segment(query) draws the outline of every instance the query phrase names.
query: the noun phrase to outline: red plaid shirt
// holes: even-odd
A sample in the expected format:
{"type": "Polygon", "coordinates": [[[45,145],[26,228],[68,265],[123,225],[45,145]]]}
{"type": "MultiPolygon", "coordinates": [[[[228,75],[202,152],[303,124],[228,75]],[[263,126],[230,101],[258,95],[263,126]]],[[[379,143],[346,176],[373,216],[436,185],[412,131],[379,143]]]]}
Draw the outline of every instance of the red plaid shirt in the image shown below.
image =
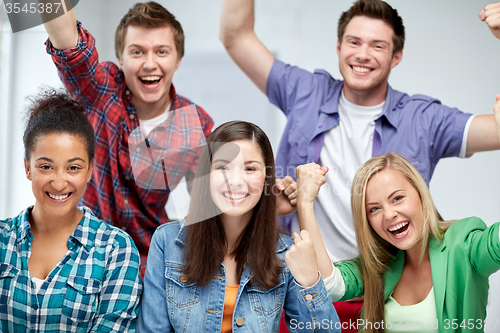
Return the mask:
{"type": "Polygon", "coordinates": [[[131,235],[141,255],[142,269],[143,274],[152,235],[158,226],[169,221],[165,211],[165,206],[170,192],[185,175],[189,185],[195,173],[201,148],[212,128],[213,122],[207,113],[187,99],[176,94],[172,84],[170,93],[172,102],[168,119],[154,130],[145,138],[141,133],[139,122],[135,108],[130,102],[130,92],[127,88],[123,74],[117,66],[110,62],[99,63],[94,38],[78,22],[79,38],[77,47],[61,51],[57,50],[47,41],[47,52],[51,55],[64,85],[74,97],[82,99],[86,106],[87,115],[94,129],[96,138],[96,147],[93,176],[81,203],[91,208],[95,215],[101,219],[121,228],[131,235]]]}

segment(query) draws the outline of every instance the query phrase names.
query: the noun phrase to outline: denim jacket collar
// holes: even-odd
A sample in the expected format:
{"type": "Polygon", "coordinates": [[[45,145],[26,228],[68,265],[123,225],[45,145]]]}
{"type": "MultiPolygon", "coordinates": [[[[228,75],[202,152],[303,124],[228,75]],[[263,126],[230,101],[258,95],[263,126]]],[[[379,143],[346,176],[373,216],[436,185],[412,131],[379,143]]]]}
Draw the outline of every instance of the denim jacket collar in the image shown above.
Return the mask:
{"type": "MultiPolygon", "coordinates": [[[[185,240],[186,234],[185,229],[186,223],[185,225],[185,220],[180,220],[181,227],[175,239],[176,243],[177,243],[182,246],[186,245],[185,244],[185,240]]],[[[283,235],[280,234],[279,237],[276,250],[276,253],[281,253],[287,250],[287,246],[283,238],[283,235]]]]}

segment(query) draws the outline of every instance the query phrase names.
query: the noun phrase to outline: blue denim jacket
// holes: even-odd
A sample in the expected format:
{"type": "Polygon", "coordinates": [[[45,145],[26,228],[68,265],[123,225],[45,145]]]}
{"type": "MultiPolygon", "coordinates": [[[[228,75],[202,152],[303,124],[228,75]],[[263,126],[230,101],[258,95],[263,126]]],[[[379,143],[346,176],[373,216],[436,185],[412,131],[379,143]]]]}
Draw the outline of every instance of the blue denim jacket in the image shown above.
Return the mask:
{"type": "MultiPolygon", "coordinates": [[[[182,258],[185,234],[182,224],[178,222],[171,222],[159,227],[153,235],[148,257],[141,308],[137,328],[139,332],[208,332],[212,333],[221,331],[226,285],[225,269],[223,263],[219,272],[207,286],[200,288],[182,281],[179,270],[183,263],[182,258]]],[[[233,332],[278,332],[281,314],[284,308],[288,326],[291,332],[340,332],[338,317],[321,278],[312,287],[304,288],[297,284],[285,263],[285,267],[281,272],[279,286],[266,290],[253,283],[251,272],[245,267],[240,282],[233,315],[233,332]]],[[[277,256],[284,261],[286,250],[294,243],[292,238],[281,235],[277,247],[277,256]]]]}

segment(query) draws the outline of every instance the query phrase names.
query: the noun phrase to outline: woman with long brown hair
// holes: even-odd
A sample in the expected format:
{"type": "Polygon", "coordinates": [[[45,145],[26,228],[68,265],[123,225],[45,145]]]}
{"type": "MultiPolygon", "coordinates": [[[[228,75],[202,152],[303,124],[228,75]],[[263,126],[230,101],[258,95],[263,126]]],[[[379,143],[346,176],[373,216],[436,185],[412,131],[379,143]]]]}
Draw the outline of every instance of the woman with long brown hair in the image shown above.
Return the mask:
{"type": "Polygon", "coordinates": [[[340,331],[335,328],[338,318],[322,281],[319,277],[314,249],[307,232],[292,238],[280,234],[277,223],[277,196],[279,192],[275,190],[275,174],[274,159],[270,143],[264,132],[257,126],[248,122],[234,121],[219,126],[207,139],[206,147],[202,152],[193,186],[189,211],[185,221],[168,223],[158,228],[154,234],[148,257],[145,279],[145,284],[138,327],[140,332],[230,332],[239,328],[247,332],[278,332],[282,310],[292,331],[340,331]],[[303,260],[311,256],[315,260],[303,260]]]}

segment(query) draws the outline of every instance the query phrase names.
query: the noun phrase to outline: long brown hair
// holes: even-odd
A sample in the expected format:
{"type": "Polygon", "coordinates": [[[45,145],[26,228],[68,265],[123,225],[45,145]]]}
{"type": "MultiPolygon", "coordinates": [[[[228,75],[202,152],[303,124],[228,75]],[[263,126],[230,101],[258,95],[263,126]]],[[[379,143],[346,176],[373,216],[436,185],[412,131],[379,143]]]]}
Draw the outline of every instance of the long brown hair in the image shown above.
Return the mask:
{"type": "MultiPolygon", "coordinates": [[[[353,218],[363,278],[364,292],[364,306],[363,315],[365,323],[380,323],[384,318],[384,276],[392,258],[396,255],[399,249],[380,237],[372,228],[367,217],[365,203],[365,198],[367,183],[377,173],[385,169],[390,169],[399,172],[415,189],[419,195],[422,205],[424,219],[423,224],[421,258],[425,253],[430,235],[442,241],[445,232],[450,223],[443,221],[434,204],[427,185],[417,170],[406,159],[395,153],[390,153],[386,155],[379,155],[371,158],[358,170],[354,178],[351,190],[351,202],[353,218]]],[[[359,330],[363,332],[382,332],[383,329],[378,330],[372,327],[359,330]]]]}
{"type": "Polygon", "coordinates": [[[252,217],[236,243],[235,249],[230,255],[234,257],[237,264],[237,275],[240,279],[246,264],[249,268],[256,282],[263,288],[270,288],[277,285],[281,263],[276,254],[276,248],[279,237],[277,214],[276,197],[273,192],[275,181],[275,171],[274,158],[271,145],[265,133],[257,126],[251,123],[240,121],[232,121],[221,125],[208,136],[205,146],[200,156],[196,174],[191,193],[191,201],[186,222],[187,239],[184,254],[184,265],[182,272],[189,283],[195,283],[199,286],[207,285],[220,268],[228,249],[228,243],[221,222],[218,209],[211,199],[209,177],[213,155],[222,145],[237,140],[250,140],[258,146],[262,154],[265,165],[266,174],[263,191],[260,200],[254,208],[252,217]]]}

